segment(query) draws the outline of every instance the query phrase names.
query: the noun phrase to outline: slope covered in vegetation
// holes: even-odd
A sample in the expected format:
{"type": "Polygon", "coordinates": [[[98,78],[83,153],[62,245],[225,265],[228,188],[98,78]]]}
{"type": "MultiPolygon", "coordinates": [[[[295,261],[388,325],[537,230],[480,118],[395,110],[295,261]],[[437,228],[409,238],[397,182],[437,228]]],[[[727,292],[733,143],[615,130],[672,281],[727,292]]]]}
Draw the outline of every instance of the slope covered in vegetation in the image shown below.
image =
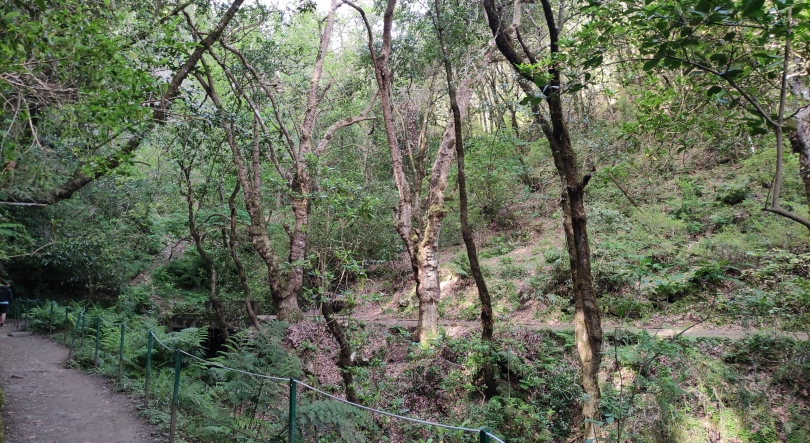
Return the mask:
{"type": "MultiPolygon", "coordinates": [[[[808,422],[808,329],[810,322],[810,220],[810,93],[808,89],[810,26],[806,1],[685,1],[379,2],[177,2],[38,0],[0,5],[0,92],[3,96],[0,186],[0,277],[23,299],[53,300],[144,329],[157,328],[195,355],[260,368],[277,377],[299,376],[353,402],[441,421],[489,426],[512,441],[805,441],[808,422]],[[674,326],[761,332],[736,342],[655,338],[623,332],[625,326],[674,326]],[[573,334],[521,330],[526,323],[572,325],[573,334]],[[413,331],[357,319],[415,319],[413,331]],[[481,328],[440,327],[440,320],[478,321],[481,328]],[[278,369],[268,358],[290,363],[278,369]]],[[[318,438],[424,440],[430,434],[313,400],[318,438]]],[[[228,397],[224,381],[198,367],[192,403],[229,421],[246,420],[252,399],[228,397]]],[[[190,419],[184,432],[190,442],[225,437],[228,432],[190,419]]],[[[135,341],[127,359],[140,362],[146,344],[135,341]]],[[[59,327],[85,331],[75,313],[59,327]]],[[[37,309],[34,327],[44,328],[47,308],[37,309]]],[[[133,389],[140,389],[141,372],[129,369],[133,389]]],[[[167,384],[171,362],[166,354],[161,359],[167,384]]],[[[76,356],[81,365],[90,365],[87,348],[76,356]]]]}

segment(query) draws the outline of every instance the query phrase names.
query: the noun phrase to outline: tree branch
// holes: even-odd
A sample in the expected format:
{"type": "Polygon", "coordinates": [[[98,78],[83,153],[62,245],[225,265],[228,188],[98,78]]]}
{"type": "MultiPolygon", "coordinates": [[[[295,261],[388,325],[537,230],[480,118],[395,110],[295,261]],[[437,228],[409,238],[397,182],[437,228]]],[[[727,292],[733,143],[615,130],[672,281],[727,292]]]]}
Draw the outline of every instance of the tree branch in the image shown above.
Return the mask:
{"type": "Polygon", "coordinates": [[[375,117],[369,117],[367,116],[373,107],[379,93],[379,89],[373,96],[368,105],[361,113],[356,116],[347,118],[334,123],[328,128],[315,150],[314,153],[317,157],[324,151],[336,131],[342,128],[361,122],[362,121],[371,120],[375,117]]]}

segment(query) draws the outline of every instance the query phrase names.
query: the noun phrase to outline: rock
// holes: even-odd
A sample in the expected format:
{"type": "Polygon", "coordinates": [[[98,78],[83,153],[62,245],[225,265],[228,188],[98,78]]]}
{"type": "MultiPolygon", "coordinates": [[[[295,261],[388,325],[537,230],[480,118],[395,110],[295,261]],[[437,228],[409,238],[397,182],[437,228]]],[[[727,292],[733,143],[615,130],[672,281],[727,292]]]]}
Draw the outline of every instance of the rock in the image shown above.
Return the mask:
{"type": "Polygon", "coordinates": [[[33,335],[33,332],[27,331],[23,331],[21,332],[14,332],[9,334],[9,336],[14,337],[25,337],[33,335]]]}
{"type": "Polygon", "coordinates": [[[419,303],[416,292],[416,285],[414,285],[408,292],[407,294],[403,296],[399,299],[398,303],[400,307],[405,308],[413,306],[418,306],[419,303]]]}

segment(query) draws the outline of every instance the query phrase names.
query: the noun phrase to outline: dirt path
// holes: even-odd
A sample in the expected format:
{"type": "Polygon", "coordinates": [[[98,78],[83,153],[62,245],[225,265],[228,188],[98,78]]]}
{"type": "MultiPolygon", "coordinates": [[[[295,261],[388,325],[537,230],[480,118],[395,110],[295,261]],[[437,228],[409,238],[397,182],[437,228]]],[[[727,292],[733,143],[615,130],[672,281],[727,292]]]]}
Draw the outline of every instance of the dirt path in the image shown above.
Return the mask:
{"type": "MultiPolygon", "coordinates": [[[[603,325],[604,332],[612,332],[618,329],[633,333],[639,333],[644,330],[651,335],[661,338],[668,338],[680,333],[683,337],[696,338],[724,338],[734,340],[739,340],[755,333],[769,335],[775,337],[785,337],[800,340],[805,340],[809,337],[807,333],[737,327],[733,326],[706,327],[677,324],[664,324],[657,326],[648,325],[642,327],[624,326],[607,323],[603,325]]],[[[413,319],[394,317],[379,312],[379,309],[370,308],[349,315],[352,319],[395,327],[416,328],[417,320],[413,319]]],[[[526,329],[540,331],[544,330],[557,331],[573,331],[575,325],[563,323],[551,323],[540,321],[496,321],[496,328],[503,327],[507,329],[526,329]]],[[[452,337],[456,337],[471,330],[480,329],[480,321],[450,320],[440,320],[439,325],[452,337]]],[[[315,311],[304,312],[304,317],[313,319],[319,317],[319,313],[315,311]]],[[[265,321],[276,319],[275,315],[259,315],[260,320],[265,321]]]]}
{"type": "Polygon", "coordinates": [[[144,443],[156,441],[150,438],[151,428],[137,416],[137,410],[132,401],[123,395],[113,393],[109,384],[98,377],[73,369],[66,369],[67,350],[46,337],[17,332],[10,334],[10,321],[0,332],[0,383],[5,394],[5,405],[2,412],[8,443],[144,443]]]}
{"type": "MultiPolygon", "coordinates": [[[[700,338],[723,338],[738,340],[750,335],[757,333],[781,337],[787,337],[802,340],[808,340],[808,333],[778,331],[774,330],[748,329],[737,327],[727,327],[707,328],[698,326],[694,327],[679,325],[663,325],[654,327],[650,326],[642,327],[620,326],[608,323],[604,325],[604,332],[611,332],[618,329],[634,333],[646,331],[651,335],[661,338],[668,338],[680,333],[683,337],[700,338]]],[[[575,325],[559,323],[554,324],[538,321],[511,321],[499,324],[508,328],[538,330],[565,331],[573,331],[575,325]]],[[[375,323],[408,328],[415,328],[418,320],[397,318],[384,315],[375,315],[367,312],[351,316],[355,319],[375,323]]],[[[450,336],[456,336],[471,329],[480,329],[480,322],[476,321],[448,320],[440,320],[439,324],[446,329],[450,336]]]]}

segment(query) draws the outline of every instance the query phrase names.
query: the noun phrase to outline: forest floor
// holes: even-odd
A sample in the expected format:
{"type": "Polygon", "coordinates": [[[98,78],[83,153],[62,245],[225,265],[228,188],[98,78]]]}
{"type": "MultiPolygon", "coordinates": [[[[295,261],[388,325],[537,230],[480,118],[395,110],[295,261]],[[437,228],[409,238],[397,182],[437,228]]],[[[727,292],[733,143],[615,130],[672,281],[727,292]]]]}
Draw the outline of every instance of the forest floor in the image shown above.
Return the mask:
{"type": "Polygon", "coordinates": [[[5,394],[5,404],[2,412],[8,443],[34,442],[39,443],[145,443],[155,441],[151,436],[155,430],[138,416],[136,405],[125,394],[114,393],[114,387],[107,381],[77,369],[67,369],[67,349],[46,337],[33,335],[29,332],[15,332],[10,320],[6,325],[0,332],[0,384],[5,394]]]}

